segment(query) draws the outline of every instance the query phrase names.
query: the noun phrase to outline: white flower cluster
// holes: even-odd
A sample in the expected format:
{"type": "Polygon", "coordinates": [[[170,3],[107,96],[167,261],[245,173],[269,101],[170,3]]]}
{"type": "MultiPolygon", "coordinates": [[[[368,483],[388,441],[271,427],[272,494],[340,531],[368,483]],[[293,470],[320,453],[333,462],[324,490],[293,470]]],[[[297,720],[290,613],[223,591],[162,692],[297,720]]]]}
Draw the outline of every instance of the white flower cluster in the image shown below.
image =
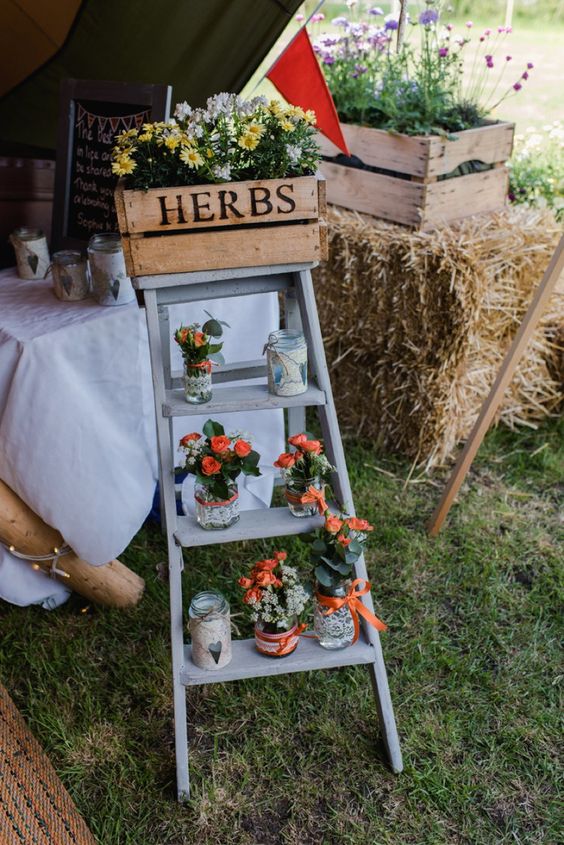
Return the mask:
{"type": "Polygon", "coordinates": [[[188,470],[192,469],[195,466],[196,462],[202,451],[205,443],[205,438],[200,438],[200,440],[191,440],[181,447],[184,452],[184,463],[182,467],[188,470]]]}
{"type": "Polygon", "coordinates": [[[280,564],[278,574],[283,585],[283,589],[276,589],[271,586],[264,588],[261,602],[252,602],[251,620],[256,623],[259,618],[266,623],[274,623],[287,620],[302,613],[309,600],[308,594],[300,582],[297,570],[284,564],[280,564]]]}

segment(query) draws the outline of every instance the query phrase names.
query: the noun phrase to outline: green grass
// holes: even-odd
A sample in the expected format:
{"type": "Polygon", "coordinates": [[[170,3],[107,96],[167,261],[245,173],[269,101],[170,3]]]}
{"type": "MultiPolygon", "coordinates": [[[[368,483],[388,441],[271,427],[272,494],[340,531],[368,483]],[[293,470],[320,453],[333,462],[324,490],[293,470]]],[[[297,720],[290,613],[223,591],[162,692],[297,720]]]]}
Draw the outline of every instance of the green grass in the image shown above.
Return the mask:
{"type": "MultiPolygon", "coordinates": [[[[557,748],[559,736],[559,613],[562,597],[564,459],[562,422],[554,421],[533,432],[490,434],[443,532],[436,541],[426,538],[424,526],[437,500],[444,476],[419,477],[406,486],[409,465],[351,440],[347,446],[357,507],[377,525],[368,561],[377,608],[390,627],[383,641],[406,766],[403,775],[393,776],[386,767],[367,675],[361,667],[198,688],[189,692],[193,798],[187,807],[174,801],[174,771],[168,631],[167,588],[155,568],[165,557],[163,538],[154,528],[142,529],[122,558],[146,578],[148,590],[139,608],[124,612],[85,607],[77,596],[54,613],[0,604],[1,676],[102,845],[180,845],[187,843],[259,845],[517,845],[559,842],[557,748]]],[[[185,597],[210,584],[228,593],[239,634],[250,633],[233,583],[249,562],[276,545],[265,542],[219,547],[190,555],[185,597]]],[[[284,544],[293,559],[304,559],[302,546],[295,539],[284,544]]]]}

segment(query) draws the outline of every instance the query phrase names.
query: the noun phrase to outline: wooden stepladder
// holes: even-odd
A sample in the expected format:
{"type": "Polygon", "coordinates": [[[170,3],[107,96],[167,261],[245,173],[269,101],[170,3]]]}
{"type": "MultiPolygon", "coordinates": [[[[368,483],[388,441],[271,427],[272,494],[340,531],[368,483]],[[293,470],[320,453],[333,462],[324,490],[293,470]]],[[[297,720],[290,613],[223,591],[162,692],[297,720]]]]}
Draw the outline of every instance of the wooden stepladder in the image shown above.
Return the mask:
{"type": "MultiPolygon", "coordinates": [[[[199,414],[215,415],[230,412],[279,408],[287,409],[289,434],[296,433],[304,429],[305,407],[315,406],[318,411],[327,456],[336,469],[332,481],[336,496],[347,507],[348,513],[354,513],[350,484],[332,394],[310,272],[314,264],[308,263],[136,277],[133,284],[144,293],[153,377],[162,495],[166,526],[169,563],[172,656],[178,798],[183,801],[189,797],[188,743],[186,717],[186,686],[365,663],[368,668],[376,701],[383,738],[392,770],[398,773],[403,769],[402,759],[379,635],[373,627],[364,624],[360,639],[351,647],[336,651],[325,650],[313,639],[302,639],[297,650],[280,661],[267,658],[256,651],[253,640],[234,640],[232,661],[221,670],[206,672],[191,662],[191,645],[185,645],[181,582],[181,574],[184,567],[182,549],[241,540],[286,536],[309,532],[323,523],[321,517],[295,519],[286,506],[242,512],[238,523],[223,531],[205,531],[189,516],[177,516],[174,482],[174,445],[172,441],[172,417],[199,414]],[[301,324],[308,346],[310,377],[307,392],[295,397],[278,397],[267,392],[265,361],[251,361],[224,367],[215,377],[212,402],[194,407],[185,401],[180,376],[171,372],[169,346],[171,334],[166,313],[167,305],[269,292],[284,292],[287,326],[294,328],[301,324]],[[260,377],[263,383],[232,387],[230,381],[255,379],[260,377]]],[[[363,558],[356,563],[355,577],[368,578],[363,558]]],[[[369,593],[361,599],[369,610],[374,610],[369,593]]]]}

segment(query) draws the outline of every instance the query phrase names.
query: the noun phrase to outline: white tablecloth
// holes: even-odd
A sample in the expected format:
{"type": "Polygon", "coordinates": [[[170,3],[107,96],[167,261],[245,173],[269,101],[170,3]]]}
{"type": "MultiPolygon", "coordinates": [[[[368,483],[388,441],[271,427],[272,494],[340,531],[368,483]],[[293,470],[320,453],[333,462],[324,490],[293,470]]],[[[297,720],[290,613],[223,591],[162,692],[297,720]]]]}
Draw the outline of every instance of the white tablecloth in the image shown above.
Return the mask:
{"type": "MultiPolygon", "coordinates": [[[[10,270],[0,272],[0,476],[45,522],[57,528],[78,555],[99,566],[122,553],[142,524],[152,504],[157,471],[153,402],[145,316],[135,302],[121,307],[102,307],[89,300],[64,304],[55,298],[49,281],[22,281],[10,270]]],[[[232,324],[225,337],[225,355],[231,362],[259,358],[268,332],[279,326],[277,296],[273,294],[171,308],[171,329],[181,322],[204,321],[203,307],[232,324]]],[[[261,466],[268,475],[263,479],[251,479],[248,492],[242,483],[242,506],[268,505],[272,491],[272,477],[268,469],[283,447],[283,413],[274,411],[258,415],[238,414],[218,417],[228,430],[247,430],[254,435],[254,446],[262,455],[261,466]]],[[[49,607],[63,598],[65,589],[0,549],[0,596],[21,605],[46,600],[49,607]]],[[[200,429],[206,416],[175,419],[174,434],[178,440],[185,432],[200,429]]]]}

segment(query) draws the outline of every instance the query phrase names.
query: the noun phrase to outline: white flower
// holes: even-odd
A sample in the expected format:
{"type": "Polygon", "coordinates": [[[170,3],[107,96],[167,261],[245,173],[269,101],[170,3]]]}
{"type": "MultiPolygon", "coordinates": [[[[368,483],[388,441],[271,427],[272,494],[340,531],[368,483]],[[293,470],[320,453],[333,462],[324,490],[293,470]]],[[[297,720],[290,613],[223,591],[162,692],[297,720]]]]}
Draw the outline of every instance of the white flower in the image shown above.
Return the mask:
{"type": "Polygon", "coordinates": [[[231,170],[230,165],[227,164],[223,166],[219,165],[215,165],[212,169],[213,174],[215,178],[223,182],[230,181],[231,177],[231,170]]]}
{"type": "Polygon", "coordinates": [[[288,155],[291,164],[298,164],[302,153],[302,148],[298,145],[286,144],[286,151],[288,155]]]}
{"type": "Polygon", "coordinates": [[[177,104],[174,113],[175,117],[181,120],[188,118],[192,113],[192,108],[188,104],[186,100],[181,103],[177,104]]]}

